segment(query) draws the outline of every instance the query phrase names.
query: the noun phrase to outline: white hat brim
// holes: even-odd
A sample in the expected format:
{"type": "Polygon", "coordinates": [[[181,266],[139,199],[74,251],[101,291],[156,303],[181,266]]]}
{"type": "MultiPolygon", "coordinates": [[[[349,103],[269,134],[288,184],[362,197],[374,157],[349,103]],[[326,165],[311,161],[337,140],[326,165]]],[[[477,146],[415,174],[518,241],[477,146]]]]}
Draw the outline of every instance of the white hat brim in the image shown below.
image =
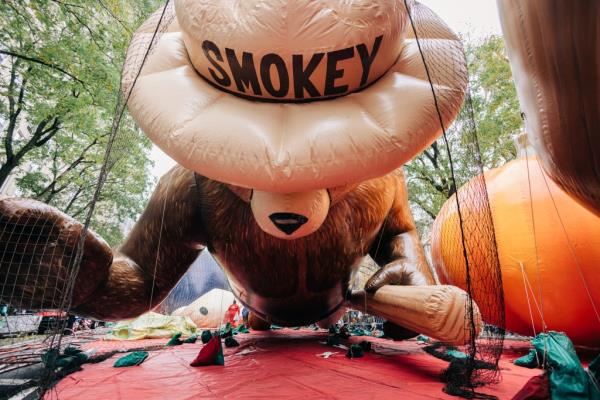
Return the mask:
{"type": "MultiPolygon", "coordinates": [[[[442,131],[431,87],[418,46],[411,29],[403,51],[388,72],[373,84],[362,90],[336,99],[303,103],[278,103],[247,100],[222,91],[210,84],[196,72],[187,55],[182,36],[175,21],[161,37],[145,63],[128,101],[129,110],[146,135],[158,146],[181,165],[211,179],[240,186],[274,192],[290,192],[333,187],[381,176],[397,168],[415,156],[436,139],[442,131]]],[[[461,43],[453,32],[427,7],[416,2],[411,10],[422,50],[430,73],[443,122],[446,127],[454,119],[462,104],[467,82],[466,64],[461,43]]],[[[123,88],[126,93],[136,73],[132,70],[139,62],[139,49],[146,50],[153,36],[153,28],[137,30],[130,46],[124,70],[123,88]]]]}

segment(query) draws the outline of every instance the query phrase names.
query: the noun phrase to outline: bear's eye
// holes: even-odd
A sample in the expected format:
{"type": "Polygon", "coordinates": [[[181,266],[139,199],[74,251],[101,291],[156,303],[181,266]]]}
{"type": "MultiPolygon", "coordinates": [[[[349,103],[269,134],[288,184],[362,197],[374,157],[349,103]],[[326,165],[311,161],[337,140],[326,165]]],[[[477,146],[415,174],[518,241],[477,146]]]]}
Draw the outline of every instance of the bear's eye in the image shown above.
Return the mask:
{"type": "Polygon", "coordinates": [[[252,197],[252,189],[249,189],[233,185],[227,184],[226,183],[226,187],[237,196],[242,200],[245,202],[250,202],[250,201],[252,197]]]}

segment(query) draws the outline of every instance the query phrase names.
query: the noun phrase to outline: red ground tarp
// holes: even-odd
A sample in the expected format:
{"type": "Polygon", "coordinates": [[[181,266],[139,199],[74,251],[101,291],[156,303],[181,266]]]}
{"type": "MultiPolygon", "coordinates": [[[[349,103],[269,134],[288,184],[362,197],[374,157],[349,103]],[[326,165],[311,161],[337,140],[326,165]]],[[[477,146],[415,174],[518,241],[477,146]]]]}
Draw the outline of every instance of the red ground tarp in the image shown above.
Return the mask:
{"type": "MultiPolygon", "coordinates": [[[[373,343],[373,351],[362,358],[348,359],[342,349],[331,348],[319,343],[327,338],[326,332],[301,331],[284,329],[277,331],[236,335],[241,347],[225,349],[225,365],[195,368],[188,365],[194,359],[202,345],[200,341],[150,352],[148,359],[140,366],[125,368],[113,368],[114,361],[124,354],[118,354],[100,364],[86,364],[81,371],[64,378],[45,398],[74,399],[148,400],[169,399],[303,399],[457,399],[442,392],[443,384],[439,379],[439,374],[448,364],[423,352],[420,345],[413,341],[396,342],[366,337],[352,337],[350,343],[368,340],[373,343]],[[327,359],[316,356],[326,351],[336,351],[335,355],[327,359]]],[[[510,399],[532,377],[541,372],[513,366],[510,362],[527,351],[528,342],[518,342],[512,344],[516,351],[509,351],[501,360],[502,382],[486,388],[482,391],[502,399],[510,399]]],[[[113,342],[108,346],[123,347],[123,343],[113,342]]],[[[105,350],[109,342],[101,342],[97,344],[105,350]]],[[[126,345],[136,347],[134,342],[126,345]]]]}

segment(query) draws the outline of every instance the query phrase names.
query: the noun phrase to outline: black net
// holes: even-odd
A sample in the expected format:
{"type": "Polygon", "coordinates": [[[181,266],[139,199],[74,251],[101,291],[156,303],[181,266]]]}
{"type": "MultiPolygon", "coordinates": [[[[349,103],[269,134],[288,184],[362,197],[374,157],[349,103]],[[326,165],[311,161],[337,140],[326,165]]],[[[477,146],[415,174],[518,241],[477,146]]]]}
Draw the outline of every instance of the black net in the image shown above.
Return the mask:
{"type": "Polygon", "coordinates": [[[102,207],[103,187],[117,169],[130,169],[136,165],[129,154],[142,141],[143,133],[133,126],[133,120],[125,112],[128,99],[145,62],[160,37],[175,18],[172,3],[167,0],[165,6],[160,9],[138,30],[144,33],[129,45],[127,56],[129,67],[123,71],[121,88],[117,98],[112,125],[108,129],[105,156],[93,186],[92,197],[79,212],[81,223],[74,223],[62,213],[51,207],[24,199],[7,199],[2,202],[0,217],[0,294],[0,335],[6,338],[0,350],[0,378],[3,382],[0,391],[0,399],[19,393],[33,396],[46,394],[46,398],[59,397],[54,391],[48,391],[57,380],[79,368],[83,357],[89,361],[91,356],[77,349],[81,344],[98,338],[88,334],[71,335],[75,318],[69,314],[73,301],[82,301],[73,297],[73,290],[88,243],[94,234],[88,231],[95,214],[110,214],[111,210],[97,210],[102,207]],[[127,125],[129,129],[120,129],[127,125]]]}
{"type": "MultiPolygon", "coordinates": [[[[498,258],[493,221],[484,176],[484,164],[479,146],[469,87],[462,110],[453,125],[445,126],[449,111],[443,107],[450,102],[444,98],[454,94],[441,89],[439,84],[445,74],[460,72],[465,74],[465,82],[468,71],[448,70],[461,63],[435,61],[444,59],[430,56],[436,51],[435,41],[425,40],[421,38],[443,38],[443,32],[436,32],[436,25],[431,24],[431,11],[419,5],[407,2],[411,24],[435,99],[438,118],[443,134],[420,158],[421,166],[431,171],[430,181],[439,187],[450,200],[449,208],[454,212],[457,222],[444,232],[440,246],[451,253],[462,255],[459,263],[463,269],[452,283],[463,288],[476,303],[487,324],[480,335],[476,335],[476,323],[474,319],[474,305],[472,301],[467,302],[467,317],[464,323],[464,329],[470,332],[471,341],[461,350],[469,356],[465,359],[449,357],[450,365],[443,377],[447,384],[445,391],[450,394],[472,398],[486,396],[475,392],[475,388],[497,381],[499,377],[498,364],[503,348],[505,319],[504,314],[504,298],[500,265],[498,258]]],[[[411,171],[408,167],[407,176],[411,180],[411,171]]]]}
{"type": "MultiPolygon", "coordinates": [[[[0,215],[0,242],[2,246],[0,258],[0,301],[18,310],[53,310],[45,317],[32,315],[29,322],[12,318],[10,310],[2,315],[0,328],[16,335],[29,329],[26,324],[34,326],[39,318],[47,318],[43,340],[25,345],[17,342],[0,350],[0,373],[15,371],[25,366],[36,366],[29,376],[36,378],[28,384],[43,392],[50,388],[57,378],[78,368],[78,364],[60,365],[67,346],[74,346],[85,339],[63,336],[70,327],[68,313],[74,301],[83,300],[73,298],[74,286],[84,255],[84,250],[92,233],[88,231],[97,206],[103,195],[103,188],[114,170],[131,167],[124,161],[129,151],[140,139],[142,133],[134,129],[120,130],[121,125],[134,123],[125,112],[127,101],[149,55],[163,32],[167,31],[174,17],[173,5],[167,0],[166,5],[154,14],[138,31],[128,50],[128,68],[124,71],[102,167],[97,177],[93,196],[85,208],[81,224],[65,225],[65,219],[57,212],[36,203],[27,205],[26,200],[4,201],[0,215]],[[39,366],[40,356],[44,362],[39,366]]],[[[504,305],[500,269],[496,252],[493,223],[484,180],[482,176],[483,168],[469,96],[457,122],[451,127],[443,126],[453,115],[449,105],[456,93],[439,89],[438,80],[445,75],[460,73],[467,79],[467,70],[462,69],[463,59],[435,63],[427,56],[438,50],[434,41],[420,41],[418,37],[436,37],[436,25],[431,23],[432,13],[425,7],[408,5],[412,26],[437,104],[436,111],[444,131],[443,137],[428,150],[436,157],[428,162],[442,163],[449,195],[475,177],[455,198],[460,218],[457,235],[461,240],[442,244],[446,246],[459,246],[465,258],[464,282],[459,282],[477,303],[487,322],[495,327],[476,337],[473,317],[473,305],[469,303],[464,328],[472,333],[472,340],[463,350],[469,358],[452,362],[445,375],[448,393],[471,397],[475,396],[474,388],[497,380],[497,364],[502,350],[504,318],[504,305]],[[479,212],[471,213],[461,208],[461,203],[476,203],[479,212]],[[486,268],[487,274],[473,274],[473,268],[486,268]]],[[[14,390],[21,390],[20,378],[9,374],[15,381],[14,390]]],[[[383,321],[373,319],[369,324],[381,325],[383,321]]],[[[47,397],[51,398],[56,394],[50,391],[47,397]]]]}

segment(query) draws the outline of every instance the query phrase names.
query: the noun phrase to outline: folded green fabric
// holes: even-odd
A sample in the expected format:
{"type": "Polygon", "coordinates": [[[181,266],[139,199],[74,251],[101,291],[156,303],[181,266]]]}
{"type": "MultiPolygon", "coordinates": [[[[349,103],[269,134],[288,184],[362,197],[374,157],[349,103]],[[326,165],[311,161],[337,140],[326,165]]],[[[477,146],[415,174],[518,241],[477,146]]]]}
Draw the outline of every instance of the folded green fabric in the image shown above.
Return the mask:
{"type": "Polygon", "coordinates": [[[416,340],[419,342],[429,343],[430,342],[430,338],[427,336],[420,334],[416,337],[416,340]]]}
{"type": "Polygon", "coordinates": [[[354,328],[348,333],[353,336],[371,336],[371,332],[364,329],[358,328],[354,328]]]}
{"type": "Polygon", "coordinates": [[[183,339],[183,343],[195,343],[197,340],[197,336],[195,335],[193,335],[189,337],[184,340],[183,339]]]}
{"type": "Polygon", "coordinates": [[[359,344],[359,345],[363,350],[365,352],[370,352],[372,348],[372,346],[371,342],[367,341],[361,341],[359,344]]]}
{"type": "Polygon", "coordinates": [[[233,329],[233,333],[235,334],[244,333],[249,333],[249,331],[247,327],[243,324],[240,325],[233,329]]]}
{"type": "Polygon", "coordinates": [[[120,358],[114,363],[114,367],[118,368],[121,367],[127,367],[140,365],[141,363],[145,361],[148,356],[148,352],[144,351],[137,351],[129,354],[120,358]]]}
{"type": "Polygon", "coordinates": [[[528,354],[517,359],[513,362],[515,365],[528,368],[536,368],[540,366],[538,362],[537,351],[534,349],[530,349],[529,353],[528,354]]]}
{"type": "Polygon", "coordinates": [[[78,348],[72,346],[68,346],[63,350],[63,354],[69,356],[71,356],[82,353],[82,350],[78,348]]]}
{"type": "Polygon", "coordinates": [[[329,346],[333,346],[340,345],[340,337],[336,335],[330,335],[327,337],[326,344],[329,346]]]}
{"type": "Polygon", "coordinates": [[[201,333],[201,340],[203,344],[205,344],[209,342],[212,337],[212,334],[210,330],[206,330],[201,333]]]}
{"type": "Polygon", "coordinates": [[[232,337],[227,337],[226,339],[225,337],[224,343],[226,347],[235,347],[239,346],[239,343],[232,337]]]}
{"type": "Polygon", "coordinates": [[[76,348],[72,347],[68,347],[64,349],[64,354],[60,355],[58,349],[54,348],[47,351],[41,355],[42,362],[49,368],[53,369],[56,368],[68,368],[77,366],[84,363],[88,358],[88,356],[80,350],[76,348]]]}
{"type": "Polygon", "coordinates": [[[179,332],[179,333],[174,334],[167,344],[165,345],[169,346],[173,346],[180,345],[184,342],[180,340],[180,338],[182,335],[183,334],[179,332]]]}
{"type": "Polygon", "coordinates": [[[346,354],[346,357],[351,358],[356,358],[363,357],[364,353],[363,349],[360,345],[354,344],[352,345],[351,345],[346,354]]]}

